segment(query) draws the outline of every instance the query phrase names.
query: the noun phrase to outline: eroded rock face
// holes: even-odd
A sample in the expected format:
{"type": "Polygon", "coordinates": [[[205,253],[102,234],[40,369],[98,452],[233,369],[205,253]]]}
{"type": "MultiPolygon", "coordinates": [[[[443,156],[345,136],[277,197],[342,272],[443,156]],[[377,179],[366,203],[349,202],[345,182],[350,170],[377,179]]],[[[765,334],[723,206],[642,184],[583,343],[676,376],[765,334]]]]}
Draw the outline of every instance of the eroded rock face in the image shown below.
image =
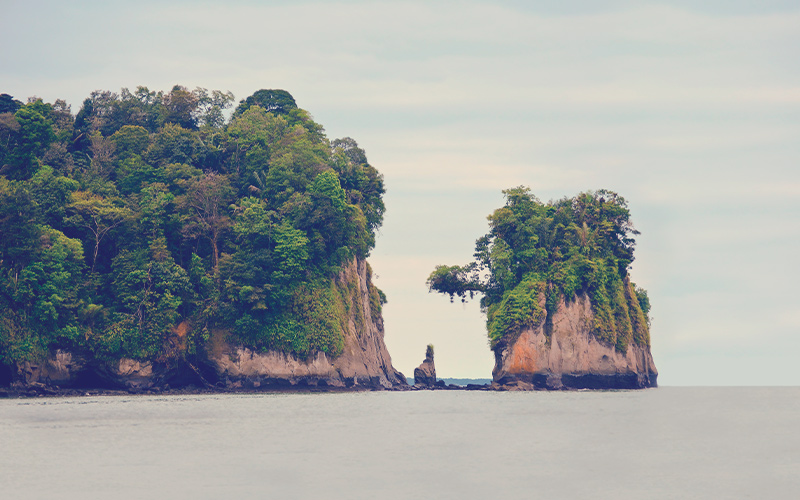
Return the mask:
{"type": "Polygon", "coordinates": [[[16,371],[8,382],[18,388],[85,389],[126,390],[133,392],[149,389],[162,389],[170,384],[204,386],[203,377],[192,371],[188,364],[179,360],[172,363],[155,363],[124,358],[108,363],[99,362],[83,354],[57,349],[41,362],[26,362],[15,365],[16,371]]]}
{"type": "Polygon", "coordinates": [[[598,340],[590,331],[594,317],[589,299],[583,294],[570,303],[561,302],[553,316],[550,337],[546,333],[544,320],[538,325],[523,329],[515,340],[506,345],[501,343],[495,351],[496,364],[493,373],[495,384],[524,389],[541,388],[551,389],[574,388],[640,388],[656,386],[658,374],[648,346],[630,344],[625,353],[616,350],[614,346],[598,340]]]}
{"type": "Polygon", "coordinates": [[[358,319],[353,306],[344,337],[344,348],[342,354],[332,359],[320,352],[310,359],[299,359],[293,355],[280,352],[254,352],[247,348],[222,342],[209,354],[209,359],[221,383],[232,388],[265,388],[286,386],[350,387],[388,388],[407,384],[403,374],[394,369],[385,343],[382,319],[377,315],[377,321],[373,320],[368,287],[366,262],[354,259],[338,276],[340,282],[357,284],[353,300],[360,302],[363,320],[358,319]]]}
{"type": "Polygon", "coordinates": [[[16,380],[27,385],[38,384],[61,386],[72,386],[86,368],[86,361],[83,357],[61,349],[54,351],[45,361],[35,363],[25,362],[16,365],[16,380]]]}
{"type": "Polygon", "coordinates": [[[434,355],[432,346],[428,346],[426,353],[426,357],[422,364],[414,370],[414,385],[417,386],[431,387],[435,385],[437,381],[434,360],[434,355]]]}
{"type": "Polygon", "coordinates": [[[155,369],[153,363],[144,361],[139,361],[127,358],[123,358],[115,362],[99,367],[98,371],[101,377],[111,386],[133,390],[137,390],[150,388],[162,381],[165,375],[164,370],[155,369]]]}

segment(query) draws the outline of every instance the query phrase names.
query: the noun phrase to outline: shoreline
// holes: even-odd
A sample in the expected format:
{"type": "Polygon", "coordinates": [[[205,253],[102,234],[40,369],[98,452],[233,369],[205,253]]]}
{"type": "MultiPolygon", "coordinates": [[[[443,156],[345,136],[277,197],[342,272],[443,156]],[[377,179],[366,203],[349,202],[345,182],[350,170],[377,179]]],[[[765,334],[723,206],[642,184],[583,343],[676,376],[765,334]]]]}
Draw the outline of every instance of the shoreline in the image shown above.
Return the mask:
{"type": "Polygon", "coordinates": [[[657,386],[636,388],[628,387],[604,387],[582,388],[564,386],[559,388],[546,388],[517,383],[503,384],[495,382],[484,384],[471,384],[463,385],[447,384],[441,379],[436,385],[429,386],[413,385],[397,385],[392,387],[372,386],[363,385],[359,386],[341,387],[302,385],[281,385],[273,384],[261,387],[203,387],[195,386],[175,387],[153,387],[140,389],[74,388],[51,387],[43,384],[21,385],[0,387],[0,399],[26,399],[105,396],[170,395],[261,394],[311,394],[334,393],[377,392],[457,391],[524,392],[582,392],[635,391],[657,388],[657,386]]]}
{"type": "Polygon", "coordinates": [[[492,384],[471,384],[467,386],[449,385],[424,386],[402,385],[387,388],[379,386],[328,387],[310,386],[288,386],[272,385],[261,388],[231,388],[190,386],[177,388],[116,389],[94,388],[56,388],[40,384],[33,385],[4,387],[0,388],[0,399],[21,399],[44,398],[109,396],[144,395],[200,395],[223,394],[281,394],[338,393],[369,392],[383,392],[447,391],[458,390],[470,391],[479,390],[508,390],[506,389],[492,388],[492,384]]]}

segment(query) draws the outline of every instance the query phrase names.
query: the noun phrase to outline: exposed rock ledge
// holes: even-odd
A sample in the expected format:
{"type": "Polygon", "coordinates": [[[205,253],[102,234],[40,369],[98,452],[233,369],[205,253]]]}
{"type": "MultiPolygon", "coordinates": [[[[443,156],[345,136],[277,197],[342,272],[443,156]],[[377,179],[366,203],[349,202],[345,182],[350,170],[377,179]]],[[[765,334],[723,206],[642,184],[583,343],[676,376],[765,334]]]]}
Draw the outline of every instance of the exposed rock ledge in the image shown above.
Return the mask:
{"type": "Polygon", "coordinates": [[[544,319],[540,324],[523,329],[517,338],[508,344],[500,343],[495,350],[494,386],[499,388],[529,390],[534,389],[627,389],[656,387],[658,374],[648,346],[630,344],[625,353],[616,350],[614,346],[597,339],[590,331],[594,317],[589,299],[584,294],[569,303],[561,302],[553,316],[550,337],[546,334],[544,319]]]}

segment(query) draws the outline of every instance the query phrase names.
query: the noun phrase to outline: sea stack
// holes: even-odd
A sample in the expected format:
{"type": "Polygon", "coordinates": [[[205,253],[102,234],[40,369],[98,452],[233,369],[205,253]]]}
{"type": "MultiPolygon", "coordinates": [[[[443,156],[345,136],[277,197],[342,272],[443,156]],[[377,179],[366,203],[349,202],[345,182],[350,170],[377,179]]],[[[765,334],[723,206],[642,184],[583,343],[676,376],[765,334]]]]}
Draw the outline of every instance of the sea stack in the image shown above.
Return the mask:
{"type": "MultiPolygon", "coordinates": [[[[561,299],[552,317],[548,317],[547,313],[536,323],[522,329],[518,335],[506,337],[497,343],[494,349],[495,357],[495,367],[493,371],[494,388],[538,389],[630,389],[656,387],[658,374],[650,350],[650,346],[645,342],[630,341],[624,350],[617,348],[614,343],[599,339],[592,331],[595,319],[590,300],[584,293],[569,302],[561,299]]],[[[647,326],[634,322],[633,329],[643,329],[647,326]]],[[[545,296],[540,296],[540,306],[544,309],[545,296]]],[[[637,305],[630,302],[631,310],[637,305]]]]}
{"type": "Polygon", "coordinates": [[[437,381],[434,360],[434,349],[432,343],[427,346],[425,359],[419,367],[415,368],[414,373],[414,385],[422,387],[431,387],[435,386],[437,381]]]}
{"type": "Polygon", "coordinates": [[[428,289],[467,301],[481,294],[481,306],[487,317],[487,335],[496,360],[492,387],[498,389],[626,389],[656,387],[658,374],[650,352],[650,301],[646,290],[632,283],[630,273],[634,259],[635,237],[640,233],[634,228],[625,198],[609,190],[588,191],[573,197],[543,203],[526,188],[521,186],[504,191],[507,203],[489,216],[490,231],[476,241],[474,261],[465,265],[438,265],[428,278],[428,289]]]}

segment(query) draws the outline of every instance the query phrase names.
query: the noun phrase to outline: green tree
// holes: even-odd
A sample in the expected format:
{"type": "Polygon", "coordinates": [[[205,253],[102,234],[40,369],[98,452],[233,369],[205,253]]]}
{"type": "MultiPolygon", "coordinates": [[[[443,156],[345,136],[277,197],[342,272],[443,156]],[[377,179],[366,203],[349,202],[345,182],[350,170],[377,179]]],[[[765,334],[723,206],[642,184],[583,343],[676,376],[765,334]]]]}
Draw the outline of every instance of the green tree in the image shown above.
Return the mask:
{"type": "Polygon", "coordinates": [[[13,114],[23,105],[20,101],[12,99],[14,97],[3,92],[0,96],[0,113],[9,113],[13,114]]]}
{"type": "Polygon", "coordinates": [[[338,173],[342,187],[346,192],[350,203],[359,206],[365,217],[370,230],[373,234],[382,223],[385,207],[382,198],[385,192],[383,177],[375,168],[368,163],[365,153],[352,138],[347,137],[332,141],[332,158],[331,165],[338,173]]]}
{"type": "Polygon", "coordinates": [[[20,267],[29,262],[36,247],[40,236],[40,228],[38,224],[38,208],[35,199],[23,183],[10,181],[0,175],[0,239],[0,265],[5,269],[18,271],[20,267]]]}
{"type": "Polygon", "coordinates": [[[91,272],[94,272],[101,242],[109,232],[121,225],[131,214],[130,210],[122,205],[121,200],[110,199],[87,191],[75,191],[72,195],[72,200],[68,207],[76,214],[69,219],[72,224],[86,228],[93,236],[94,249],[92,259],[91,272]]]}
{"type": "Polygon", "coordinates": [[[12,179],[18,179],[25,180],[31,177],[38,168],[39,164],[38,158],[43,155],[50,144],[55,138],[52,122],[49,118],[51,107],[40,100],[37,100],[22,107],[15,113],[14,117],[18,126],[16,146],[10,149],[6,159],[7,163],[0,168],[0,173],[12,179]]]}
{"type": "Polygon", "coordinates": [[[149,145],[149,132],[144,127],[136,125],[125,125],[108,138],[115,144],[116,152],[120,158],[126,158],[135,155],[143,156],[149,145]]]}
{"type": "Polygon", "coordinates": [[[162,100],[167,111],[166,122],[170,123],[174,123],[186,129],[197,129],[197,121],[196,116],[200,101],[199,97],[190,91],[185,87],[179,85],[175,85],[170,93],[166,94],[162,100]]]}
{"type": "MultiPolygon", "coordinates": [[[[369,253],[384,214],[382,175],[367,161],[366,154],[351,137],[329,142],[322,127],[283,90],[260,90],[242,102],[226,125],[224,112],[234,102],[232,93],[177,86],[165,93],[139,86],[135,90],[95,91],[84,101],[73,121],[70,105],[60,99],[51,104],[35,99],[24,105],[0,94],[0,358],[8,362],[34,359],[55,348],[79,349],[107,362],[124,357],[166,360],[197,351],[212,330],[229,330],[237,340],[255,349],[278,349],[304,357],[322,351],[334,357],[342,352],[344,331],[351,317],[368,322],[356,284],[342,281],[341,266],[369,253]],[[178,324],[187,336],[177,340],[174,330],[178,324]]],[[[376,322],[385,296],[371,284],[368,271],[368,296],[376,322]]]]}
{"type": "Polygon", "coordinates": [[[268,170],[270,162],[271,147],[279,143],[286,132],[288,124],[284,118],[267,113],[264,109],[255,105],[233,119],[227,129],[227,148],[230,154],[235,173],[247,179],[255,173],[268,170]]]}
{"type": "Polygon", "coordinates": [[[297,105],[293,97],[288,92],[278,89],[262,89],[245,99],[241,101],[235,112],[236,115],[243,113],[253,106],[259,106],[268,112],[278,115],[283,114],[287,114],[292,110],[297,109],[297,105]]]}
{"type": "Polygon", "coordinates": [[[218,90],[214,90],[209,93],[207,89],[197,87],[192,93],[197,97],[198,101],[197,120],[201,126],[215,128],[221,128],[224,124],[224,120],[223,111],[231,107],[234,101],[234,95],[230,92],[223,92],[218,90]]]}
{"type": "Polygon", "coordinates": [[[35,201],[40,218],[48,225],[55,227],[62,227],[67,216],[67,207],[71,200],[71,194],[81,186],[77,181],[66,176],[58,175],[50,166],[42,166],[27,184],[32,196],[35,201]]]}
{"type": "Polygon", "coordinates": [[[545,317],[539,305],[541,299],[545,299],[547,314],[553,315],[561,299],[570,300],[577,294],[589,295],[595,316],[594,332],[597,337],[624,351],[630,342],[649,343],[645,308],[649,309],[649,303],[640,298],[647,296],[634,291],[628,277],[628,269],[633,260],[634,236],[638,234],[631,221],[626,201],[618,194],[605,190],[581,193],[575,197],[542,203],[523,186],[503,191],[507,203],[489,216],[490,232],[476,241],[475,261],[464,266],[437,266],[426,281],[430,290],[465,299],[481,293],[481,305],[487,316],[487,327],[493,348],[503,339],[513,337],[523,326],[535,323],[545,317]]]}
{"type": "Polygon", "coordinates": [[[232,222],[227,212],[227,208],[233,199],[234,193],[226,177],[212,173],[208,173],[204,176],[190,180],[186,186],[186,193],[177,200],[178,205],[184,215],[184,224],[182,230],[185,237],[195,239],[202,236],[208,240],[211,246],[212,267],[215,274],[218,268],[219,258],[219,244],[221,236],[231,226],[232,222]]]}
{"type": "Polygon", "coordinates": [[[4,362],[42,359],[53,344],[74,345],[81,342],[76,315],[80,294],[83,265],[83,254],[81,242],[67,237],[61,232],[45,226],[38,226],[40,237],[38,246],[30,249],[31,255],[28,263],[18,270],[8,270],[0,280],[0,355],[4,362]]]}
{"type": "Polygon", "coordinates": [[[109,358],[130,357],[136,359],[151,359],[162,353],[171,330],[180,320],[179,308],[182,303],[182,297],[188,293],[189,281],[185,271],[173,261],[163,246],[163,237],[152,242],[149,249],[140,249],[121,252],[113,261],[113,291],[118,303],[111,322],[98,340],[100,352],[109,358]]]}
{"type": "Polygon", "coordinates": [[[160,166],[175,163],[193,164],[202,161],[204,149],[197,135],[177,124],[167,123],[152,136],[150,145],[144,157],[148,163],[160,166]]]}

